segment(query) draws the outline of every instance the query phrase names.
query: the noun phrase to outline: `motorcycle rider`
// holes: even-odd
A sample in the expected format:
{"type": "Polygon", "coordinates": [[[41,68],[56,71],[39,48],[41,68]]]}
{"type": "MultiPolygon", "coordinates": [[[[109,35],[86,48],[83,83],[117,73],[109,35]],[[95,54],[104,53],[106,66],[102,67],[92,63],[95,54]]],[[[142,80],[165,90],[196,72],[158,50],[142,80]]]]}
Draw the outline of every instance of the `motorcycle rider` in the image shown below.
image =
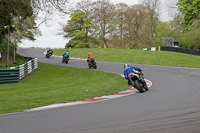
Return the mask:
{"type": "Polygon", "coordinates": [[[94,58],[90,52],[88,55],[88,56],[87,60],[88,64],[92,61],[94,60],[94,58]]]}
{"type": "Polygon", "coordinates": [[[53,52],[53,49],[49,49],[48,51],[47,49],[47,54],[51,54],[52,56],[53,52]]]}
{"type": "Polygon", "coordinates": [[[67,49],[66,51],[63,55],[63,60],[65,57],[69,58],[69,51],[67,49]]]}
{"type": "Polygon", "coordinates": [[[130,66],[127,64],[125,64],[124,67],[124,75],[125,79],[129,80],[128,81],[128,85],[132,85],[130,80],[128,76],[130,74],[128,73],[134,72],[134,70],[142,71],[140,68],[136,67],[130,66]]]}
{"type": "MultiPolygon", "coordinates": [[[[141,72],[143,70],[138,67],[128,66],[130,65],[126,64],[124,66],[124,75],[125,79],[129,80],[128,81],[128,85],[132,85],[131,81],[128,76],[131,72],[134,72],[134,70],[140,71],[141,72]]],[[[144,88],[147,92],[148,90],[148,88],[145,81],[144,82],[144,88]]]]}

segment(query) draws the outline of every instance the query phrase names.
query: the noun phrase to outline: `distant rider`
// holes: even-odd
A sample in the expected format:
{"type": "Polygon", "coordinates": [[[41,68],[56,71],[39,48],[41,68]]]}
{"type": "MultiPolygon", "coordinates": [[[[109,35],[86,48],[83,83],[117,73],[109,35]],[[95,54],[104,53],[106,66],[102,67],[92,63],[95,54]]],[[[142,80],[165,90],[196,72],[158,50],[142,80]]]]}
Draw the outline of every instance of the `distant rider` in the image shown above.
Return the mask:
{"type": "Polygon", "coordinates": [[[69,51],[67,49],[66,52],[63,54],[63,58],[67,57],[68,59],[69,57],[69,51]]]}
{"type": "Polygon", "coordinates": [[[90,52],[88,55],[87,62],[89,63],[94,60],[94,58],[90,52]]]}
{"type": "Polygon", "coordinates": [[[124,75],[125,79],[129,80],[128,81],[128,85],[132,85],[130,79],[128,77],[129,73],[134,72],[134,70],[141,71],[143,71],[138,67],[136,67],[130,66],[126,64],[124,66],[124,75]]]}
{"type": "Polygon", "coordinates": [[[53,50],[51,49],[50,48],[47,52],[47,54],[49,54],[53,55],[53,50]]]}

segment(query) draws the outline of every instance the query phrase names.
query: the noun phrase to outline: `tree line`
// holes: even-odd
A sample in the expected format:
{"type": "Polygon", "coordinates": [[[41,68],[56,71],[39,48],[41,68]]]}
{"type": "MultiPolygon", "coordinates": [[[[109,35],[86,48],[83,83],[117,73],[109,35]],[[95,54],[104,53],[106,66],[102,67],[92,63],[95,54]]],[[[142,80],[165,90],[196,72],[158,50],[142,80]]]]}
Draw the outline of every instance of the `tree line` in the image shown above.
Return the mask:
{"type": "Polygon", "coordinates": [[[180,43],[180,47],[194,49],[199,49],[200,51],[200,1],[198,0],[179,0],[177,4],[178,8],[178,12],[173,20],[171,20],[168,22],[159,22],[158,26],[157,27],[157,38],[159,44],[161,41],[161,37],[172,37],[180,43]]]}
{"type": "MultiPolygon", "coordinates": [[[[10,53],[11,62],[15,61],[15,56],[17,44],[21,42],[23,38],[24,39],[35,40],[35,35],[40,34],[38,27],[39,25],[34,21],[38,18],[38,14],[42,12],[47,16],[51,15],[55,12],[64,13],[66,13],[67,6],[70,0],[20,0],[0,0],[0,52],[2,57],[0,59],[1,62],[6,62],[7,48],[8,43],[10,48],[9,55],[10,53]],[[8,42],[9,39],[9,44],[8,42]]],[[[46,21],[46,17],[42,18],[44,23],[46,21]]]]}
{"type": "Polygon", "coordinates": [[[179,0],[177,5],[179,12],[174,19],[167,22],[163,22],[159,19],[161,4],[160,0],[140,0],[139,4],[130,6],[124,3],[112,4],[110,0],[98,0],[94,1],[90,0],[86,0],[80,2],[76,4],[75,8],[73,8],[71,12],[70,19],[64,27],[64,37],[68,38],[70,42],[66,43],[66,47],[86,48],[91,47],[114,48],[125,48],[138,49],[156,46],[161,45],[162,41],[162,37],[173,37],[175,40],[180,42],[180,46],[183,47],[195,49],[200,49],[200,42],[199,38],[200,32],[199,28],[200,16],[199,14],[200,8],[199,0],[179,0]]]}
{"type": "Polygon", "coordinates": [[[38,14],[42,12],[45,16],[43,22],[45,22],[53,13],[70,14],[70,19],[64,27],[64,37],[68,38],[69,40],[65,47],[75,47],[79,48],[90,47],[115,48],[125,48],[138,49],[161,45],[161,37],[173,37],[180,42],[180,46],[183,47],[195,49],[200,49],[200,0],[179,0],[177,4],[179,12],[174,19],[168,22],[163,22],[159,20],[161,0],[139,0],[139,4],[130,6],[124,3],[112,4],[110,0],[84,0],[76,4],[76,5],[71,11],[69,4],[70,0],[0,0],[0,50],[2,58],[0,60],[5,62],[8,40],[10,40],[10,54],[13,61],[15,61],[15,53],[17,45],[23,39],[35,40],[35,35],[40,34],[40,32],[38,28],[40,24],[36,24],[35,20],[38,19],[38,14]],[[10,31],[9,38],[8,37],[8,30],[10,31]]]}
{"type": "Polygon", "coordinates": [[[150,47],[155,45],[156,33],[156,28],[159,21],[158,19],[159,13],[158,14],[160,1],[158,0],[142,0],[138,5],[129,6],[124,3],[120,3],[115,5],[110,2],[110,0],[99,0],[95,1],[85,0],[87,1],[82,1],[76,4],[75,8],[72,12],[70,18],[67,23],[67,24],[63,29],[65,33],[64,37],[68,38],[70,39],[66,46],[67,47],[95,47],[110,48],[108,47],[117,48],[135,48],[139,49],[145,47],[150,47]]]}

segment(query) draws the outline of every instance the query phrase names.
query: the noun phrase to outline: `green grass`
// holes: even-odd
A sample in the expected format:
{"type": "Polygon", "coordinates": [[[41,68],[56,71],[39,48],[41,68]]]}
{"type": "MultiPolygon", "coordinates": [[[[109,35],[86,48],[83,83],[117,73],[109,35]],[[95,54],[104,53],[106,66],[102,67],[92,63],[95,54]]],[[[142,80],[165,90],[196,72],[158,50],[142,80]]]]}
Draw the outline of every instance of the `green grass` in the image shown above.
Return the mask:
{"type": "Polygon", "coordinates": [[[128,86],[126,80],[119,75],[90,70],[84,69],[71,68],[41,63],[39,63],[39,68],[32,74],[23,80],[19,83],[15,84],[0,85],[0,113],[19,112],[23,111],[23,110],[52,104],[73,101],[82,100],[99,96],[115,93],[123,90],[129,87],[128,86]]]}
{"type": "MultiPolygon", "coordinates": [[[[70,57],[87,58],[89,52],[91,52],[97,61],[101,61],[118,62],[130,63],[139,64],[158,65],[165,66],[187,67],[198,68],[200,68],[200,56],[191,55],[187,54],[178,53],[174,52],[160,51],[161,52],[155,51],[157,52],[149,51],[138,50],[126,49],[114,49],[108,48],[110,49],[93,48],[91,49],[84,48],[80,49],[69,49],[70,53],[70,57]]],[[[56,49],[58,50],[54,50],[54,54],[58,55],[62,55],[66,50],[67,49],[56,49]]]]}

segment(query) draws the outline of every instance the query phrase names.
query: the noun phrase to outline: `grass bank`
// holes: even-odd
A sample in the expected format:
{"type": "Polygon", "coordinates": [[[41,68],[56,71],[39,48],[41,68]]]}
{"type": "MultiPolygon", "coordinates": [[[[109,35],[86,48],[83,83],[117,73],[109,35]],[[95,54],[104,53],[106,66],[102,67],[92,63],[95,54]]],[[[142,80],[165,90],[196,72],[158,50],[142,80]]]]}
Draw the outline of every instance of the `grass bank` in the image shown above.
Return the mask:
{"type": "MultiPolygon", "coordinates": [[[[13,59],[10,59],[9,67],[13,67],[18,66],[22,64],[23,64],[29,60],[27,59],[26,59],[23,57],[17,54],[16,55],[16,60],[17,61],[13,62],[13,59]]],[[[0,69],[5,69],[6,68],[6,64],[8,63],[4,62],[3,63],[0,59],[0,69]]]]}
{"type": "MultiPolygon", "coordinates": [[[[110,48],[106,49],[96,48],[86,49],[88,48],[83,48],[81,49],[69,49],[70,53],[70,57],[87,58],[89,52],[91,52],[94,56],[97,61],[102,61],[119,62],[130,63],[141,64],[156,65],[167,66],[186,67],[200,68],[200,56],[191,55],[187,54],[178,53],[174,52],[160,51],[161,52],[155,51],[157,52],[149,51],[138,50],[126,49],[114,49],[110,48]]],[[[58,55],[62,55],[66,50],[67,49],[57,49],[59,50],[54,50],[54,54],[58,55]]]]}
{"type": "Polygon", "coordinates": [[[127,82],[120,75],[112,74],[84,69],[71,68],[53,65],[41,63],[39,63],[39,68],[32,74],[25,79],[16,84],[12,84],[0,85],[0,113],[19,112],[28,109],[52,104],[73,101],[82,100],[99,96],[115,93],[123,90],[128,88],[127,82]]]}

